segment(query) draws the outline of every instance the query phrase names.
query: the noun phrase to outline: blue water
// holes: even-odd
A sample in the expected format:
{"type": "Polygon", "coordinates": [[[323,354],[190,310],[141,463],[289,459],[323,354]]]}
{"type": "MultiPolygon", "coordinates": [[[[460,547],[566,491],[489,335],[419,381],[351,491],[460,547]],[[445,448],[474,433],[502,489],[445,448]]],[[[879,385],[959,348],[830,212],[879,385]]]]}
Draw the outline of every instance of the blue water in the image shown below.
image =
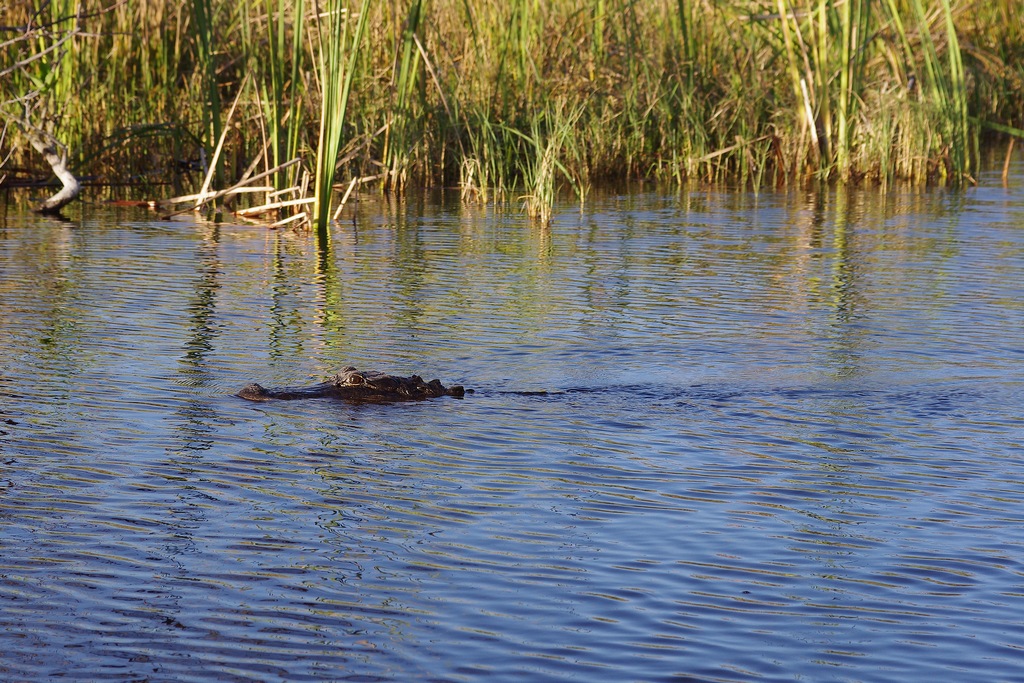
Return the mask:
{"type": "Polygon", "coordinates": [[[605,195],[559,209],[549,230],[532,226],[518,212],[467,206],[441,194],[395,205],[367,197],[336,226],[329,252],[305,234],[80,204],[65,224],[8,207],[0,216],[0,680],[207,681],[875,681],[1024,679],[1024,181],[1020,165],[1007,188],[994,176],[965,191],[735,193],[715,191],[605,195]],[[476,388],[472,396],[396,404],[352,404],[331,400],[253,403],[232,396],[244,384],[291,385],[318,382],[347,364],[476,388]]]}

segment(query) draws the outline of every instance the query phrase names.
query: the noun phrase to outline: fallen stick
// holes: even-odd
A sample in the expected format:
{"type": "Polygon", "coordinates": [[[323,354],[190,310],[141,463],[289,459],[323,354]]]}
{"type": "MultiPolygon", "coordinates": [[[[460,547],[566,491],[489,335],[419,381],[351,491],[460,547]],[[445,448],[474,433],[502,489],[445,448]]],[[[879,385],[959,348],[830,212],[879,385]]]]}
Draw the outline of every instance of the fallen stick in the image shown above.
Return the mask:
{"type": "Polygon", "coordinates": [[[315,199],[314,197],[303,198],[283,201],[266,204],[259,206],[242,209],[235,211],[236,215],[245,216],[252,216],[278,209],[293,206],[297,206],[314,203],[315,199]]]}
{"type": "MultiPolygon", "coordinates": [[[[215,192],[211,192],[175,197],[160,201],[159,205],[167,205],[181,203],[185,203],[204,202],[212,200],[233,192],[239,188],[245,187],[252,183],[262,179],[279,171],[302,161],[297,157],[276,167],[246,179],[225,190],[215,192]]],[[[273,188],[263,188],[256,191],[266,191],[273,188]]]]}
{"type": "MultiPolygon", "coordinates": [[[[208,192],[204,194],[187,195],[157,202],[155,204],[160,205],[164,205],[176,203],[187,203],[191,204],[197,201],[206,201],[224,196],[245,193],[255,193],[268,192],[273,190],[271,186],[241,187],[235,186],[226,190],[215,192],[208,192]]],[[[191,211],[194,207],[190,207],[185,211],[191,211]]]]}

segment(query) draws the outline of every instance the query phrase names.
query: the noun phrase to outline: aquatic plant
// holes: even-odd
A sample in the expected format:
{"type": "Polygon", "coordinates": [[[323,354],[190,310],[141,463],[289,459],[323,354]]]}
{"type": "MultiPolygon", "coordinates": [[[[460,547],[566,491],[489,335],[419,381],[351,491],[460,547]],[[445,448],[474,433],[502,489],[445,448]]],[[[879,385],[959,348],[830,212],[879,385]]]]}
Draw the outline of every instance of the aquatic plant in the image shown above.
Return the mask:
{"type": "MultiPolygon", "coordinates": [[[[266,50],[260,50],[258,42],[252,40],[250,58],[253,68],[260,73],[260,85],[262,113],[266,125],[270,155],[268,163],[276,168],[297,157],[302,133],[303,99],[300,95],[301,74],[304,62],[304,38],[305,4],[303,0],[265,0],[267,18],[266,50]]],[[[294,185],[290,176],[283,171],[276,172],[274,184],[278,190],[284,190],[294,185]]]]}
{"type": "Polygon", "coordinates": [[[318,72],[321,89],[319,140],[316,152],[316,170],[314,176],[314,189],[315,197],[313,219],[322,245],[329,241],[328,222],[330,218],[333,186],[349,97],[351,93],[356,61],[361,40],[367,21],[369,0],[363,0],[350,38],[349,29],[353,19],[341,0],[328,0],[324,15],[317,14],[317,28],[318,72]]]}
{"type": "MultiPolygon", "coordinates": [[[[84,22],[50,88],[76,94],[60,101],[58,126],[73,168],[96,179],[138,183],[169,182],[196,190],[204,178],[196,170],[221,138],[224,142],[222,188],[239,180],[254,162],[275,170],[271,202],[290,190],[293,202],[303,202],[302,172],[286,163],[300,156],[313,179],[317,224],[331,216],[330,192],[338,169],[357,182],[379,177],[381,191],[401,193],[421,185],[458,185],[468,201],[525,198],[529,213],[565,191],[630,177],[679,183],[733,181],[754,185],[808,182],[971,182],[983,135],[1018,135],[1024,124],[1024,34],[1015,0],[979,4],[961,0],[776,0],[766,6],[719,2],[711,12],[685,0],[485,1],[415,0],[387,3],[190,0],[185,4],[152,0],[143,8],[105,0],[84,22]],[[238,111],[224,134],[222,103],[235,101],[247,72],[257,87],[238,101],[238,111]]],[[[50,30],[36,42],[0,42],[0,102],[15,103],[36,89],[31,79],[57,67],[45,54],[21,69],[17,66],[54,43],[59,20],[83,6],[65,0],[47,5],[50,30]]],[[[36,0],[13,0],[0,9],[0,24],[12,35],[42,28],[36,0]]],[[[9,133],[0,154],[14,153],[7,168],[39,165],[24,135],[9,133]]]]}
{"type": "Polygon", "coordinates": [[[560,177],[570,184],[582,201],[583,193],[582,184],[575,178],[561,160],[574,139],[575,126],[583,111],[582,107],[576,107],[569,111],[565,110],[564,103],[547,107],[542,116],[535,117],[532,121],[531,135],[524,137],[530,151],[523,159],[523,165],[519,173],[522,178],[525,192],[522,198],[525,211],[530,218],[543,225],[549,224],[556,196],[557,182],[560,177]]]}
{"type": "Polygon", "coordinates": [[[412,0],[401,28],[401,42],[397,58],[394,88],[394,100],[389,119],[385,126],[382,150],[383,166],[386,171],[383,184],[387,188],[399,189],[406,183],[408,166],[410,162],[409,151],[416,143],[415,123],[411,100],[419,79],[420,55],[418,33],[424,8],[422,0],[412,0]]]}
{"type": "MultiPolygon", "coordinates": [[[[196,57],[203,93],[201,98],[202,126],[199,137],[204,143],[200,149],[204,167],[207,163],[207,157],[222,138],[222,125],[220,96],[215,49],[215,18],[213,0],[192,0],[191,5],[195,37],[196,57]]],[[[219,185],[223,180],[223,168],[219,158],[212,163],[214,177],[219,185]]]]}

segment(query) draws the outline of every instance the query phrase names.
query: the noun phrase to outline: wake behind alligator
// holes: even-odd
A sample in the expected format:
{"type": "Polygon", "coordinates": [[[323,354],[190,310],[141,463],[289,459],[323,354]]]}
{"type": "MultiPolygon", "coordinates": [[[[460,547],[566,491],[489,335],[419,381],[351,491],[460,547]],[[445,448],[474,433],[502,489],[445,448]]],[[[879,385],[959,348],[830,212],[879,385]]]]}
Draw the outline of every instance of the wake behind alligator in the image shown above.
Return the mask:
{"type": "Polygon", "coordinates": [[[274,399],[287,400],[328,397],[357,401],[376,401],[381,402],[419,400],[445,396],[460,397],[473,392],[460,385],[444,386],[437,378],[427,382],[416,374],[407,377],[392,375],[378,371],[360,371],[350,365],[323,383],[307,387],[291,387],[267,388],[255,383],[248,385],[238,392],[237,396],[251,401],[264,401],[274,399]]]}

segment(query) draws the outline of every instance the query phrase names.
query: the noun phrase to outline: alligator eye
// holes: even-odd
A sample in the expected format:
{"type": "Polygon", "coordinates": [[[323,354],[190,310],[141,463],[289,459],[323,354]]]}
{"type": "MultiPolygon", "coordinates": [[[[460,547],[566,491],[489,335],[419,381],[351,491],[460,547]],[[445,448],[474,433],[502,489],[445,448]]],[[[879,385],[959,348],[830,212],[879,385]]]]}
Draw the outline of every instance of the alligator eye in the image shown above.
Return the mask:
{"type": "Polygon", "coordinates": [[[361,375],[352,373],[347,378],[347,384],[362,384],[365,382],[365,378],[361,375]]]}

